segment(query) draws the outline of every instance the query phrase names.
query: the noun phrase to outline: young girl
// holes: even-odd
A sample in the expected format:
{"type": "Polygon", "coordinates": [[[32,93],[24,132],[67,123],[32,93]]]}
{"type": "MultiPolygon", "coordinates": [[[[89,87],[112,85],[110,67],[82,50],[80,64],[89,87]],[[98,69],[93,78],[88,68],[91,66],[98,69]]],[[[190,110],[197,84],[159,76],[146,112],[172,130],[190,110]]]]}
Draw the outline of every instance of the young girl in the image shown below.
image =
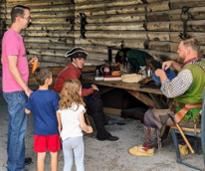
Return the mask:
{"type": "Polygon", "coordinates": [[[60,132],[63,143],[64,163],[64,171],[71,171],[73,163],[73,152],[74,154],[75,162],[77,171],[84,171],[84,148],[83,135],[82,130],[86,132],[87,133],[92,133],[93,131],[92,127],[86,124],[84,116],[85,110],[84,104],[83,100],[81,96],[81,85],[80,81],[76,80],[69,80],[64,83],[64,84],[62,89],[60,93],[59,109],[57,112],[57,116],[59,128],[59,132],[60,132]]]}

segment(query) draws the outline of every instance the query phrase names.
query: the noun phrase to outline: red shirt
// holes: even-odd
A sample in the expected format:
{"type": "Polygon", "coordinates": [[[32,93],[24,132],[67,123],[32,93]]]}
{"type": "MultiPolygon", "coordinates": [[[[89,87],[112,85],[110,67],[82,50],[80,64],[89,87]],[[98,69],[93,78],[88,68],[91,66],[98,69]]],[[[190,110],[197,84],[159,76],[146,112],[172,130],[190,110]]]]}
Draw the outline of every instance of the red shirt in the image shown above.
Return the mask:
{"type": "MultiPolygon", "coordinates": [[[[61,70],[56,79],[54,86],[54,90],[58,92],[60,92],[65,81],[71,79],[80,79],[81,74],[81,70],[77,68],[71,63],[72,64],[68,64],[63,70],[61,70]]],[[[87,96],[93,93],[95,91],[91,88],[83,88],[82,91],[82,96],[87,96]]]]}

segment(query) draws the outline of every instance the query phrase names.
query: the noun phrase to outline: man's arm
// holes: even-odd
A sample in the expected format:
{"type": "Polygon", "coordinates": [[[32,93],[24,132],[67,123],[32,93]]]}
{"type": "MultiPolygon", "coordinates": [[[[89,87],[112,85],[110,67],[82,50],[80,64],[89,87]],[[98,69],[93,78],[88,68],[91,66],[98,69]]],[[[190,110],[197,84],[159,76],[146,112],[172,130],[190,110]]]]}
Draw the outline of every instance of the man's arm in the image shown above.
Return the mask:
{"type": "Polygon", "coordinates": [[[58,128],[59,134],[62,130],[62,124],[61,117],[61,113],[57,111],[56,115],[57,115],[58,128]]]}
{"type": "Polygon", "coordinates": [[[16,81],[20,86],[26,94],[28,96],[30,96],[31,92],[32,92],[26,84],[22,78],[20,73],[17,67],[17,56],[8,56],[8,60],[9,70],[16,81]]]}
{"type": "Polygon", "coordinates": [[[175,78],[170,81],[171,80],[167,79],[161,83],[161,90],[164,95],[169,98],[172,98],[177,97],[184,94],[189,88],[191,86],[193,79],[193,77],[191,71],[187,69],[185,69],[180,72],[179,73],[175,78]]]}
{"type": "Polygon", "coordinates": [[[174,61],[170,60],[168,61],[166,61],[162,63],[162,69],[165,70],[166,70],[172,66],[175,70],[180,71],[181,69],[181,64],[178,63],[174,61]]]}

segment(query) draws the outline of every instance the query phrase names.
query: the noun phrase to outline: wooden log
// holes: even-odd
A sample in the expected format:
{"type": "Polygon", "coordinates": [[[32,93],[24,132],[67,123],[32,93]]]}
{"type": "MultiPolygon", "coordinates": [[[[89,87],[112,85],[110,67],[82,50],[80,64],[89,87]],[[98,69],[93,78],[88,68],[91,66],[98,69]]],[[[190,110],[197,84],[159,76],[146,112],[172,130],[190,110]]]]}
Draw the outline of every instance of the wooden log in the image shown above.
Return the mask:
{"type": "Polygon", "coordinates": [[[148,13],[147,16],[147,21],[150,22],[158,22],[165,21],[169,21],[169,12],[151,12],[153,13],[148,13]]]}
{"type": "Polygon", "coordinates": [[[170,29],[170,23],[168,22],[148,22],[147,24],[146,22],[146,27],[148,31],[158,31],[156,32],[163,31],[169,31],[170,29]]]}
{"type": "Polygon", "coordinates": [[[205,6],[205,1],[203,0],[170,0],[170,9],[177,9],[181,8],[180,9],[184,6],[187,5],[185,6],[192,7],[201,7],[205,6]]]}
{"type": "MultiPolygon", "coordinates": [[[[65,7],[67,6],[63,5],[60,7],[56,6],[58,7],[52,6],[52,8],[50,7],[46,8],[42,8],[36,7],[31,9],[32,14],[33,12],[37,13],[44,12],[50,12],[54,11],[58,12],[61,11],[59,12],[65,11],[65,12],[70,10],[70,7],[65,7]]],[[[5,10],[7,11],[5,12],[10,13],[11,9],[12,8],[9,8],[5,10]]]]}
{"type": "MultiPolygon", "coordinates": [[[[101,40],[97,39],[76,39],[75,42],[77,44],[84,44],[96,46],[100,45],[113,46],[119,46],[121,45],[121,41],[118,39],[99,39],[101,40]]],[[[126,47],[139,48],[144,48],[144,40],[124,40],[124,44],[126,47]]]]}
{"type": "Polygon", "coordinates": [[[70,20],[69,20],[66,18],[50,18],[48,19],[32,19],[32,24],[64,24],[62,25],[70,24],[70,20]]]}
{"type": "MultiPolygon", "coordinates": [[[[205,41],[204,36],[205,38],[205,32],[188,32],[188,33],[191,37],[195,38],[199,41],[200,45],[205,45],[205,41]]],[[[174,42],[179,43],[181,39],[179,37],[179,32],[174,32],[170,33],[170,41],[174,42]]]]}
{"type": "Polygon", "coordinates": [[[48,61],[43,62],[42,60],[41,65],[43,67],[50,67],[54,66],[52,67],[57,66],[55,67],[60,66],[64,66],[64,64],[57,63],[53,63],[48,61]]]}
{"type": "Polygon", "coordinates": [[[83,10],[87,9],[100,8],[107,8],[111,7],[112,8],[114,7],[129,6],[142,4],[142,1],[140,0],[133,0],[125,1],[123,0],[113,1],[109,0],[111,1],[101,1],[101,2],[99,1],[95,3],[92,3],[88,1],[88,3],[82,3],[84,4],[77,2],[76,3],[76,7],[75,5],[76,10],[83,10]]]}
{"type": "Polygon", "coordinates": [[[146,0],[147,3],[150,4],[154,2],[163,2],[165,0],[146,0]]]}
{"type": "Polygon", "coordinates": [[[189,35],[192,37],[196,38],[200,43],[200,45],[205,45],[205,41],[204,36],[205,38],[205,32],[189,32],[189,35]]]}
{"type": "MultiPolygon", "coordinates": [[[[189,12],[190,14],[191,15],[189,20],[204,20],[205,18],[205,7],[192,7],[194,8],[190,8],[189,12]]],[[[170,10],[169,13],[169,17],[171,21],[181,21],[181,9],[177,9],[175,10],[170,10]]]]}
{"type": "MultiPolygon", "coordinates": [[[[145,30],[144,27],[144,23],[110,23],[108,24],[92,24],[86,25],[86,30],[92,31],[97,30],[102,30],[100,31],[107,30],[114,30],[112,31],[119,30],[131,30],[140,31],[145,30]]],[[[75,25],[75,30],[80,30],[79,27],[80,29],[79,25],[75,25]]]]}
{"type": "Polygon", "coordinates": [[[72,39],[60,38],[53,38],[39,37],[25,37],[25,42],[29,42],[42,43],[56,43],[60,44],[62,43],[66,43],[70,44],[74,42],[73,41],[72,39]]]}
{"type": "MultiPolygon", "coordinates": [[[[52,18],[55,19],[60,18],[73,19],[74,15],[74,10],[71,10],[67,11],[61,11],[55,12],[57,11],[42,12],[40,13],[36,12],[36,13],[31,11],[32,20],[35,19],[48,19],[52,18]]],[[[6,15],[6,19],[7,17],[9,20],[10,16],[10,13],[7,13],[6,15]]],[[[3,15],[5,15],[4,13],[3,15]]]]}
{"type": "Polygon", "coordinates": [[[60,57],[64,57],[66,50],[48,50],[44,51],[46,50],[36,49],[27,49],[27,53],[35,55],[44,56],[51,56],[60,57]]]}
{"type": "Polygon", "coordinates": [[[174,53],[176,53],[178,49],[179,42],[173,43],[174,42],[170,42],[170,51],[174,53]]]}
{"type": "Polygon", "coordinates": [[[91,16],[104,15],[108,15],[125,14],[131,14],[129,13],[141,14],[139,13],[144,14],[145,12],[145,5],[133,5],[131,6],[126,6],[122,8],[123,7],[116,7],[113,9],[112,7],[104,9],[97,9],[81,10],[77,10],[76,8],[75,15],[76,15],[80,13],[81,12],[85,13],[87,17],[91,16]]]}
{"type": "Polygon", "coordinates": [[[160,2],[152,3],[147,5],[147,10],[148,12],[159,11],[168,11],[169,9],[169,1],[162,1],[164,2],[160,2]]]}
{"type": "Polygon", "coordinates": [[[205,6],[201,7],[197,7],[190,9],[191,17],[192,20],[205,20],[205,6]]]}
{"type": "MultiPolygon", "coordinates": [[[[188,21],[187,24],[187,31],[194,32],[201,32],[205,31],[205,20],[198,20],[194,21],[188,21]]],[[[170,31],[182,31],[183,29],[183,23],[179,21],[175,21],[177,22],[170,22],[170,31]]]]}
{"type": "Polygon", "coordinates": [[[169,13],[169,17],[170,21],[181,21],[181,9],[176,9],[178,10],[170,10],[169,13]]]}
{"type": "Polygon", "coordinates": [[[66,33],[66,31],[64,32],[56,30],[58,31],[48,31],[50,30],[46,31],[39,30],[35,31],[29,31],[25,30],[22,34],[23,36],[36,37],[53,37],[57,38],[55,37],[73,38],[74,33],[72,32],[67,31],[66,33]]]}
{"type": "MultiPolygon", "coordinates": [[[[116,23],[133,22],[138,22],[142,21],[141,22],[145,20],[145,15],[143,14],[123,14],[119,15],[113,15],[97,16],[92,16],[87,18],[87,22],[90,24],[111,23],[116,23]]],[[[78,14],[75,19],[75,24],[79,24],[80,23],[80,19],[78,14]]]]}
{"type": "MultiPolygon", "coordinates": [[[[84,49],[88,52],[90,53],[90,52],[98,54],[96,53],[105,54],[106,54],[107,57],[108,53],[108,49],[107,51],[108,46],[106,45],[100,45],[96,46],[92,45],[80,44],[75,44],[75,47],[79,47],[79,46],[84,49]]],[[[112,54],[115,55],[117,52],[117,50],[112,50],[112,54]]],[[[120,46],[119,47],[120,49],[120,46]]]]}
{"type": "Polygon", "coordinates": [[[72,30],[72,26],[68,24],[64,25],[51,25],[53,24],[49,25],[43,25],[45,24],[39,25],[35,24],[34,26],[34,24],[32,25],[25,30],[29,30],[27,31],[32,30],[39,31],[37,30],[45,31],[49,31],[47,30],[52,31],[60,30],[63,31],[70,31],[72,30]]]}
{"type": "Polygon", "coordinates": [[[148,45],[148,49],[159,51],[164,52],[169,52],[170,50],[170,42],[166,42],[154,41],[149,41],[148,45]]]}
{"type": "Polygon", "coordinates": [[[42,55],[41,60],[42,61],[47,61],[55,63],[56,62],[57,63],[61,63],[59,64],[63,63],[61,64],[66,63],[67,63],[68,59],[63,56],[63,57],[49,56],[42,55]]]}
{"type": "MultiPolygon", "coordinates": [[[[107,53],[101,54],[103,53],[95,53],[91,51],[88,51],[88,55],[89,53],[88,58],[88,59],[93,60],[97,60],[101,61],[108,60],[108,58],[107,53]]],[[[78,44],[75,46],[79,47],[82,45],[78,45],[78,44]]]]}
{"type": "MultiPolygon", "coordinates": [[[[115,38],[122,39],[146,39],[147,37],[147,33],[144,31],[123,31],[119,30],[113,31],[108,31],[102,30],[104,31],[86,31],[86,37],[90,39],[93,38],[93,39],[98,38],[102,38],[102,39],[106,38],[110,38],[117,39],[115,38]]],[[[74,36],[75,38],[79,38],[80,37],[80,33],[79,31],[75,31],[75,35],[74,36]]]]}
{"type": "Polygon", "coordinates": [[[161,41],[169,41],[170,40],[169,33],[170,32],[149,32],[151,31],[147,32],[147,36],[149,40],[151,40],[158,41],[156,40],[161,41]]]}
{"type": "Polygon", "coordinates": [[[205,44],[204,46],[200,46],[200,52],[203,56],[205,53],[205,44]]]}
{"type": "MultiPolygon", "coordinates": [[[[53,43],[42,43],[28,42],[30,43],[26,43],[26,49],[34,49],[49,50],[51,49],[56,50],[65,50],[69,49],[69,44],[65,44],[53,43]]],[[[74,40],[73,43],[70,44],[74,44],[74,40]]]]}
{"type": "Polygon", "coordinates": [[[73,4],[69,1],[62,0],[44,1],[36,0],[32,2],[28,1],[29,0],[25,1],[21,1],[7,0],[7,8],[11,8],[15,5],[19,3],[17,2],[20,2],[20,4],[28,6],[32,8],[36,6],[38,7],[42,6],[40,7],[45,6],[52,6],[65,5],[69,5],[73,6],[73,4]]]}
{"type": "Polygon", "coordinates": [[[43,19],[50,18],[64,18],[73,19],[74,15],[74,10],[70,9],[69,11],[60,11],[58,12],[54,11],[50,11],[48,14],[47,12],[41,13],[31,13],[32,17],[32,19],[36,19],[45,18],[43,19]]]}
{"type": "Polygon", "coordinates": [[[179,43],[181,39],[179,36],[180,32],[170,32],[170,41],[177,43],[178,42],[179,43]]]}
{"type": "Polygon", "coordinates": [[[163,61],[170,60],[176,60],[178,58],[178,54],[177,53],[169,52],[163,52],[152,50],[148,50],[150,49],[144,51],[148,52],[150,55],[151,55],[156,59],[163,61]]]}

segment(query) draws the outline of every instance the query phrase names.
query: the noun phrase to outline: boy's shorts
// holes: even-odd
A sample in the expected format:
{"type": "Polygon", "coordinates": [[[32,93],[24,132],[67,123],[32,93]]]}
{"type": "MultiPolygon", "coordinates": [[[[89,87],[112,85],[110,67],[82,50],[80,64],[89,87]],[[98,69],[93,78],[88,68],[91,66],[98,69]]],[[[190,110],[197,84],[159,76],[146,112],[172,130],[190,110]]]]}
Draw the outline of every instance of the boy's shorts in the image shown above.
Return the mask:
{"type": "Polygon", "coordinates": [[[57,134],[53,134],[55,135],[34,135],[34,152],[38,153],[41,152],[48,152],[46,151],[52,152],[56,152],[60,150],[61,148],[61,143],[60,136],[57,134]]]}

